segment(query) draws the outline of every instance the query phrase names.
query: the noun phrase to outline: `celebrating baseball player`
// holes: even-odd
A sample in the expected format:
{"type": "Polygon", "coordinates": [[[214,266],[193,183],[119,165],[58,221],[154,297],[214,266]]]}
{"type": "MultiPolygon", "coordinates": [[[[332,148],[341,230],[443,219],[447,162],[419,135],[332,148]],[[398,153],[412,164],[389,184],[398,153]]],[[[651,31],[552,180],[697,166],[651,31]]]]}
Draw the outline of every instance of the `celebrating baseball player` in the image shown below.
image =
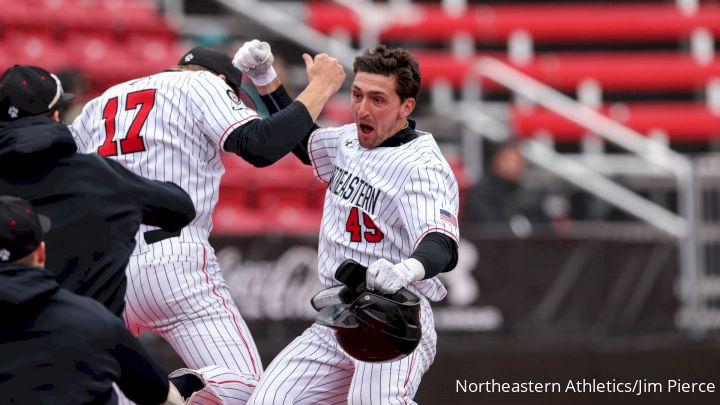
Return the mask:
{"type": "MultiPolygon", "coordinates": [[[[367,267],[366,287],[389,295],[405,287],[420,297],[422,336],[419,346],[407,357],[385,363],[373,363],[356,360],[340,347],[332,329],[315,323],[282,351],[269,366],[251,398],[253,404],[369,403],[374,404],[411,403],[423,375],[433,361],[436,351],[436,335],[430,302],[441,300],[448,292],[435,275],[454,269],[457,262],[457,244],[459,233],[457,218],[459,198],[456,180],[432,135],[415,129],[415,123],[408,118],[413,111],[421,83],[418,63],[408,51],[379,46],[355,58],[351,106],[355,122],[338,128],[313,129],[294,151],[305,162],[311,165],[316,177],[327,184],[320,235],[318,267],[320,279],[328,287],[339,283],[334,278],[336,268],[350,258],[367,267]]],[[[252,79],[258,74],[266,85],[257,89],[266,93],[262,101],[271,109],[291,104],[278,79],[273,80],[272,55],[269,44],[253,40],[243,45],[234,58],[235,65],[252,79]]],[[[310,56],[304,55],[306,63],[311,63],[310,56]]]]}
{"type": "Polygon", "coordinates": [[[70,128],[80,150],[113,158],[132,171],[148,178],[174,182],[190,194],[197,211],[196,219],[180,232],[171,233],[150,227],[141,228],[136,249],[128,266],[128,288],[124,318],[129,329],[135,334],[148,329],[160,335],[171,344],[188,366],[171,374],[171,379],[186,397],[193,393],[189,403],[245,403],[256,385],[263,370],[256,346],[228,291],[208,237],[212,227],[211,215],[218,198],[220,179],[224,171],[220,156],[222,151],[232,152],[258,167],[270,165],[291,151],[310,130],[326,102],[341,86],[345,76],[342,66],[333,58],[321,53],[307,64],[309,83],[302,93],[288,107],[266,119],[261,119],[239,99],[242,74],[232,64],[230,57],[223,52],[203,47],[197,47],[184,54],[178,64],[166,71],[117,85],[87,104],[70,128]]]}

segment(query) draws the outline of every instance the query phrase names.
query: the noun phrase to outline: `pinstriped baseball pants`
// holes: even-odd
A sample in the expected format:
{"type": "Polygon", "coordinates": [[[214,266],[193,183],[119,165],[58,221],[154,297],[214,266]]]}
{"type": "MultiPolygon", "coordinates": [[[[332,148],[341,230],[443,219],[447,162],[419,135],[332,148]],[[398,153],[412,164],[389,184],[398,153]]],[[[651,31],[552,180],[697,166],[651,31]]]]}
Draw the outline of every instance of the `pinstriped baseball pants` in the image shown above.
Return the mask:
{"type": "Polygon", "coordinates": [[[127,327],[135,336],[145,330],[149,330],[163,337],[173,347],[190,369],[196,370],[208,384],[207,395],[199,395],[195,403],[206,403],[242,404],[246,403],[263,371],[260,357],[251,335],[236,306],[224,281],[212,247],[208,244],[178,240],[171,238],[151,245],[148,250],[132,256],[127,269],[128,283],[124,316],[127,327]]]}
{"type": "Polygon", "coordinates": [[[282,404],[351,404],[356,405],[401,404],[405,405],[414,404],[413,398],[419,386],[422,377],[434,360],[437,340],[432,312],[427,300],[423,298],[421,323],[423,332],[420,344],[412,354],[400,360],[384,363],[368,363],[358,361],[348,356],[338,344],[332,329],[314,324],[285,348],[272,362],[261,379],[252,396],[249,403],[253,405],[282,404]]]}

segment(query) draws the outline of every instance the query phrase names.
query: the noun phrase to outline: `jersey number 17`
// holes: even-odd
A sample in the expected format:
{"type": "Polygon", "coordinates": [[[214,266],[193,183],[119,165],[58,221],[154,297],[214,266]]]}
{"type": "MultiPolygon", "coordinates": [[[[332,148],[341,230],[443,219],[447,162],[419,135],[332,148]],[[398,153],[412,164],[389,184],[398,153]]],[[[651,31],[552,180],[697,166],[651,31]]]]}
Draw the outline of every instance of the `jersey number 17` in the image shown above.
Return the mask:
{"type": "Polygon", "coordinates": [[[118,113],[118,97],[110,98],[103,109],[103,118],[105,122],[104,126],[106,134],[104,143],[98,148],[97,153],[103,156],[119,156],[119,150],[122,154],[126,154],[144,151],[146,150],[143,138],[140,136],[140,132],[148,117],[150,110],[154,107],[156,89],[148,89],[127,94],[125,111],[135,110],[139,105],[140,108],[133,120],[127,133],[118,141],[114,140],[116,131],[116,120],[118,113]]]}

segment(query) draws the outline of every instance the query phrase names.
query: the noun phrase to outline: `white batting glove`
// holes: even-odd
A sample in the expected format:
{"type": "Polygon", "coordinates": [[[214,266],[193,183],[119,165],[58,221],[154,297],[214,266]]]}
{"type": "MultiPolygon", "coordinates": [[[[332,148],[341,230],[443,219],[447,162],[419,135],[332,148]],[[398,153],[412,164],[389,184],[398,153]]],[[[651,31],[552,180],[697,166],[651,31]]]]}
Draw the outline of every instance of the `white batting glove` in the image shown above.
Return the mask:
{"type": "Polygon", "coordinates": [[[412,282],[420,280],[424,277],[425,273],[423,265],[416,259],[411,258],[394,265],[385,259],[379,259],[371,264],[367,269],[366,278],[366,285],[369,290],[377,290],[385,294],[391,294],[396,292],[400,289],[406,287],[412,282]]]}
{"type": "Polygon", "coordinates": [[[277,75],[272,65],[274,61],[274,57],[271,51],[270,45],[266,42],[262,42],[256,39],[254,39],[243,44],[236,53],[233,59],[233,65],[248,76],[256,86],[263,86],[268,84],[275,79],[277,75]]]}

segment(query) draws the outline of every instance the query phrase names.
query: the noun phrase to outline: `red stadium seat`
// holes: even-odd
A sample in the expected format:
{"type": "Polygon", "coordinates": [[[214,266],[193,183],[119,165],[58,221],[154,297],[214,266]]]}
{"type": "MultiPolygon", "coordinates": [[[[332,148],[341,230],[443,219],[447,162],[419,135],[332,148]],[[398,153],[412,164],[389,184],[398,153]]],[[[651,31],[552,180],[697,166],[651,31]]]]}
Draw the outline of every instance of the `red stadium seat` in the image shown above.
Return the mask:
{"type": "MultiPolygon", "coordinates": [[[[706,142],[720,139],[720,115],[714,114],[703,104],[687,103],[631,103],[606,106],[601,110],[603,114],[643,134],[647,134],[650,130],[661,129],[667,133],[670,141],[679,143],[688,142],[706,142]]],[[[548,110],[539,108],[529,111],[523,109],[513,108],[511,112],[511,123],[514,133],[522,137],[532,137],[540,131],[547,131],[556,141],[569,141],[574,142],[581,138],[586,132],[582,127],[548,110]]]]}
{"type": "MultiPolygon", "coordinates": [[[[649,41],[654,42],[687,38],[692,31],[701,27],[709,30],[716,35],[720,35],[720,7],[716,4],[704,4],[694,16],[686,16],[673,4],[578,4],[471,5],[460,15],[449,15],[438,4],[416,4],[417,15],[409,15],[407,19],[396,18],[379,34],[382,41],[411,41],[446,42],[458,34],[468,34],[480,42],[505,42],[512,33],[520,30],[528,32],[536,42],[547,42],[580,43],[588,41],[649,41]]],[[[351,10],[337,4],[313,2],[309,4],[307,21],[310,25],[324,33],[331,33],[337,30],[344,30],[356,39],[359,35],[359,21],[351,10]]]]}
{"type": "MultiPolygon", "coordinates": [[[[704,87],[709,79],[720,76],[720,58],[715,58],[707,64],[700,64],[688,54],[671,52],[621,53],[564,53],[540,55],[526,65],[513,67],[544,83],[561,90],[574,91],[579,83],[587,78],[597,80],[604,91],[663,91],[688,90],[704,87]]],[[[471,58],[458,60],[453,58],[448,52],[434,51],[419,51],[415,52],[420,64],[423,84],[427,86],[439,80],[445,80],[458,87],[463,84],[477,59],[471,58]]],[[[497,84],[486,82],[487,87],[497,89],[497,84]]]]}

